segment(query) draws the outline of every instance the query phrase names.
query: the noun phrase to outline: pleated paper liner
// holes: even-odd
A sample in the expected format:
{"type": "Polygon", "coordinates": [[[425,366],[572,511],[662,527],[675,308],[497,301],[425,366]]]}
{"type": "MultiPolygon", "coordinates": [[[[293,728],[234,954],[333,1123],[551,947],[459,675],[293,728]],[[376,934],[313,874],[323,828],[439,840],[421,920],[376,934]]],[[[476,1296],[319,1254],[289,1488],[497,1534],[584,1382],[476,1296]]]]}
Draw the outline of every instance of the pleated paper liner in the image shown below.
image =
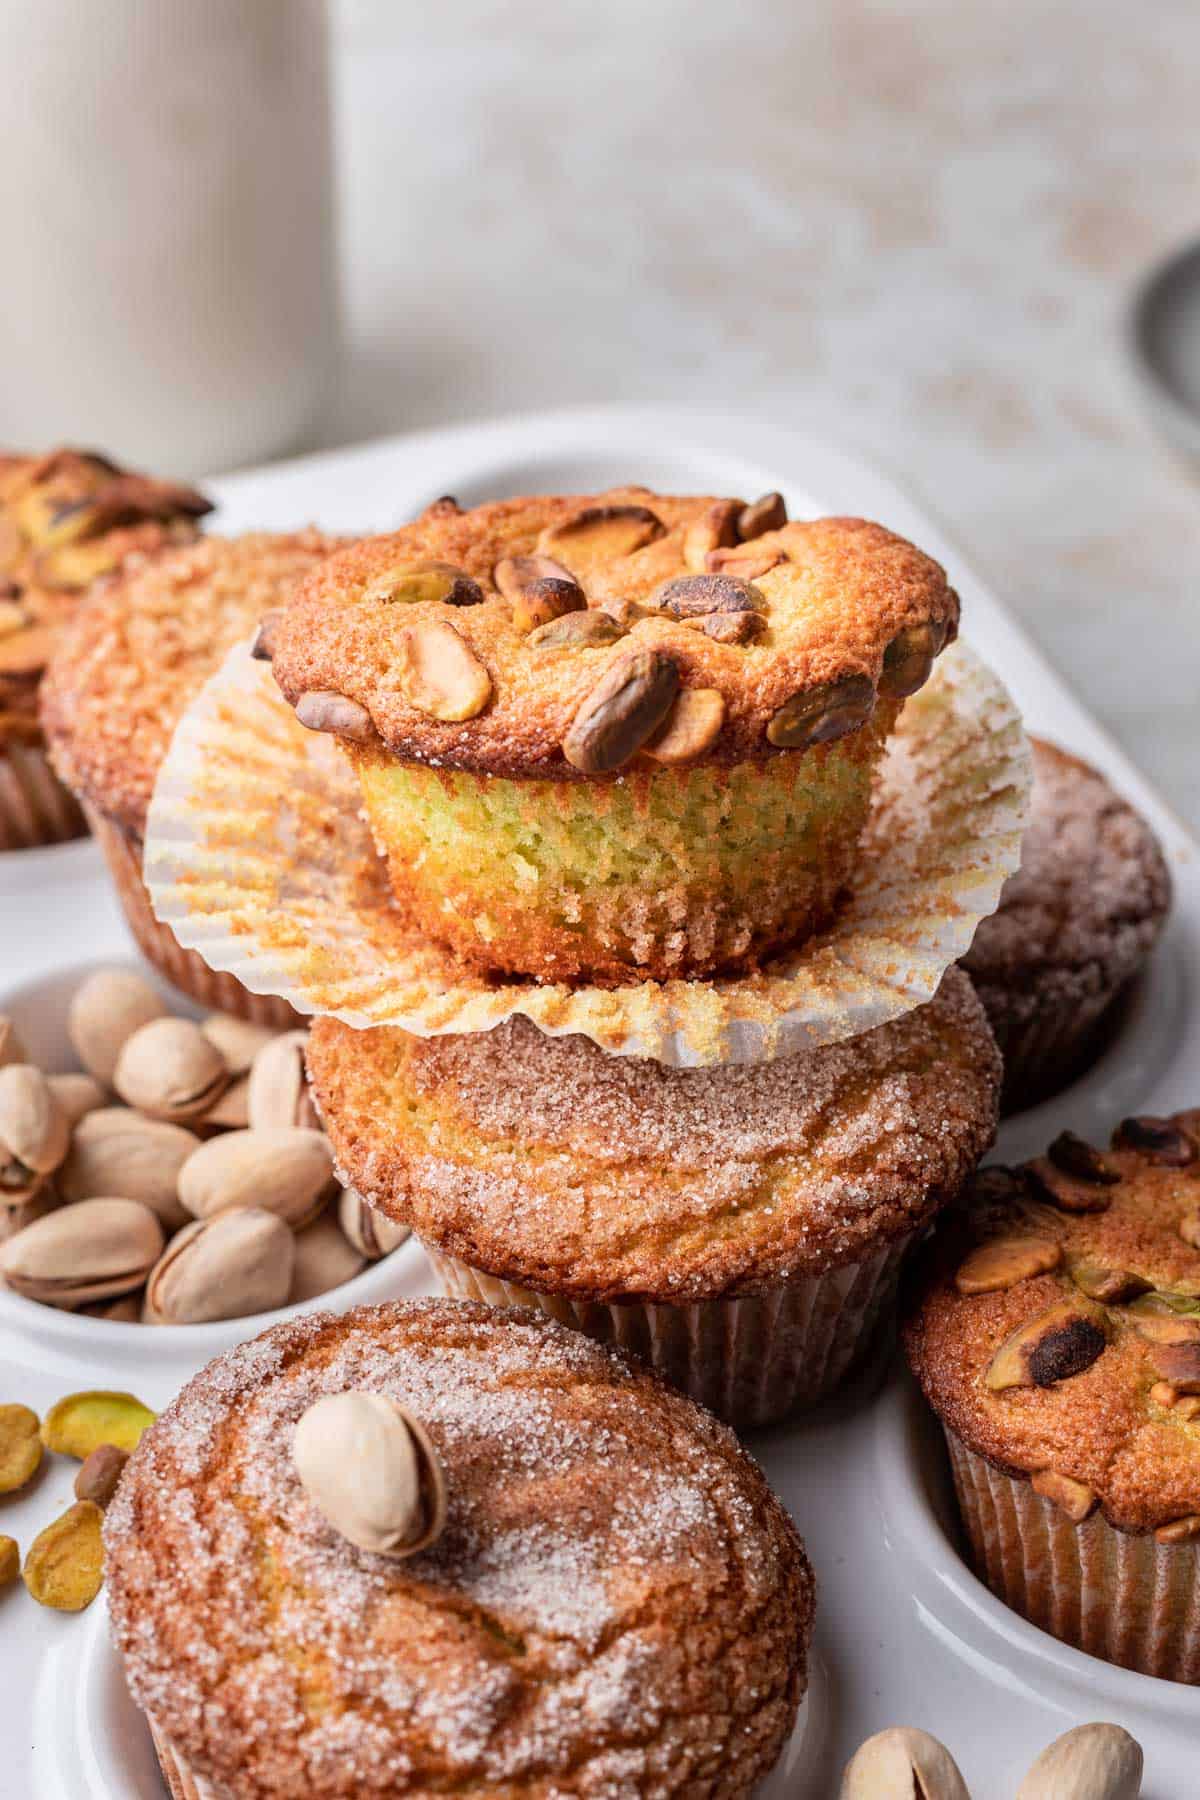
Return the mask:
{"type": "Polygon", "coordinates": [[[1000,681],[959,643],[943,654],[927,686],[907,702],[881,770],[852,895],[832,928],[754,974],[728,980],[649,982],[611,989],[492,980],[468,974],[439,950],[408,936],[391,903],[385,870],[361,816],[356,780],[332,738],[303,729],[279,694],[268,667],[238,647],[185,714],[161,769],[148,820],[144,873],[155,911],[181,944],[252,991],[285,997],[299,1012],[335,1015],[357,1029],[390,1024],[420,1035],[482,1031],[519,1012],[548,1034],[582,1033],[610,1053],[647,1056],[677,1067],[765,1060],[857,1035],[928,1001],[1017,866],[1031,779],[1029,752],[1015,707],[1000,681]]]}
{"type": "Polygon", "coordinates": [[[14,742],[0,748],[0,852],[46,846],[84,837],[88,829],[76,800],[58,780],[41,745],[14,742]]]}

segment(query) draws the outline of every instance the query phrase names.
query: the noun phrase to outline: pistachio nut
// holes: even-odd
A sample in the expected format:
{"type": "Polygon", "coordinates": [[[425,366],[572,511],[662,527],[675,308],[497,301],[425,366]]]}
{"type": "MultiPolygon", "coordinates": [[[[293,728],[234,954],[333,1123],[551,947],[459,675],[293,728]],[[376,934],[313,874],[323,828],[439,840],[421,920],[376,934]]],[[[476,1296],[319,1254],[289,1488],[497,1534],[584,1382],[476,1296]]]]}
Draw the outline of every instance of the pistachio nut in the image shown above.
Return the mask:
{"type": "Polygon", "coordinates": [[[215,1102],[230,1080],[223,1056],[196,1024],[184,1018],[164,1017],[137,1028],[122,1047],[112,1081],[121,1099],[153,1118],[177,1121],[201,1115],[215,1102]]]}
{"type": "Polygon", "coordinates": [[[538,649],[575,649],[598,648],[612,644],[625,634],[624,629],[609,613],[594,608],[585,611],[569,613],[532,631],[526,641],[530,647],[538,649]]]}
{"type": "Polygon", "coordinates": [[[736,546],[738,539],[738,518],[744,510],[736,500],[718,500],[707,509],[703,517],[687,527],[683,542],[683,559],[688,568],[703,573],[707,568],[707,558],[714,550],[736,546]]]}
{"type": "Polygon", "coordinates": [[[1101,1264],[1091,1259],[1081,1257],[1070,1259],[1069,1270],[1071,1279],[1088,1297],[1106,1304],[1122,1304],[1146,1292],[1150,1285],[1145,1279],[1129,1271],[1101,1264]]]}
{"type": "Polygon", "coordinates": [[[1097,1308],[1087,1308],[1084,1303],[1066,1301],[1055,1304],[1021,1325],[1001,1346],[986,1371],[985,1384],[993,1392],[1018,1387],[1048,1387],[1083,1372],[1102,1354],[1107,1342],[1104,1314],[1097,1308]]]}
{"type": "Polygon", "coordinates": [[[1079,1524],[1085,1521],[1095,1509],[1098,1498],[1093,1487],[1052,1469],[1047,1468],[1033,1474],[1030,1481],[1033,1490],[1059,1508],[1072,1523],[1079,1524]]]}
{"type": "Polygon", "coordinates": [[[17,1204],[0,1204],[0,1244],[4,1243],[30,1225],[56,1209],[60,1203],[58,1195],[52,1186],[48,1185],[40,1188],[28,1198],[17,1204]]]}
{"type": "Polygon", "coordinates": [[[691,761],[709,750],[718,737],[725,719],[725,701],[718,689],[680,689],[662,728],[644,745],[644,753],[655,762],[672,765],[691,761]]]}
{"type": "Polygon", "coordinates": [[[1168,1345],[1200,1343],[1200,1316],[1176,1312],[1168,1306],[1163,1306],[1157,1294],[1145,1294],[1129,1304],[1127,1316],[1136,1333],[1150,1343],[1168,1345]]]}
{"type": "Polygon", "coordinates": [[[629,596],[619,595],[609,595],[597,601],[597,608],[626,631],[644,619],[659,618],[664,616],[656,606],[639,601],[629,596]]]}
{"type": "Polygon", "coordinates": [[[39,1533],[30,1546],[23,1569],[23,1578],[30,1595],[41,1604],[56,1610],[75,1612],[86,1608],[99,1592],[102,1581],[102,1511],[91,1501],[78,1501],[58,1519],[39,1533]]]}
{"type": "Polygon", "coordinates": [[[64,1160],[70,1142],[71,1124],[42,1071],[29,1064],[11,1063],[0,1069],[0,1205],[12,1195],[14,1204],[24,1199],[64,1160]]]}
{"type": "Polygon", "coordinates": [[[525,587],[532,581],[543,579],[560,579],[574,583],[575,579],[570,570],[552,558],[544,556],[517,555],[500,559],[494,566],[492,573],[493,582],[500,594],[511,603],[517,599],[525,587]]]}
{"type": "Polygon", "coordinates": [[[103,1196],[118,1196],[150,1206],[168,1232],[187,1222],[188,1215],[178,1198],[178,1178],[183,1165],[200,1146],[200,1140],[192,1131],[164,1120],[149,1118],[127,1107],[106,1107],[86,1115],[76,1126],[69,1152],[57,1179],[63,1199],[71,1203],[103,1196]]]}
{"type": "Polygon", "coordinates": [[[336,1218],[327,1212],[296,1234],[292,1282],[288,1297],[289,1304],[300,1304],[338,1287],[360,1273],[365,1266],[366,1258],[343,1232],[336,1218]]]}
{"type": "Polygon", "coordinates": [[[1194,1543],[1200,1538],[1200,1514],[1192,1514],[1173,1520],[1157,1528],[1154,1534],[1157,1543],[1169,1546],[1194,1543]]]}
{"type": "Polygon", "coordinates": [[[378,1260],[403,1244],[411,1235],[411,1227],[391,1219],[379,1210],[368,1205],[355,1189],[345,1189],[341,1196],[338,1208],[339,1223],[342,1231],[353,1246],[368,1260],[378,1260]]]}
{"type": "Polygon", "coordinates": [[[1062,1261],[1062,1246],[1051,1238],[1030,1234],[992,1239],[974,1249],[959,1267],[954,1278],[958,1293],[969,1296],[1008,1289],[1029,1278],[1055,1270],[1062,1261]]]}
{"type": "Polygon", "coordinates": [[[83,1073],[68,1072],[61,1074],[51,1074],[47,1076],[50,1089],[73,1129],[85,1115],[108,1105],[108,1096],[102,1085],[91,1076],[83,1073]]]}
{"type": "Polygon", "coordinates": [[[487,706],[492,694],[492,679],[471,648],[449,622],[433,619],[408,627],[398,636],[396,674],[402,691],[409,704],[422,713],[441,722],[462,722],[477,716],[487,706]]]}
{"type": "Polygon", "coordinates": [[[1148,1115],[1125,1118],[1112,1136],[1114,1147],[1137,1151],[1154,1164],[1173,1167],[1186,1167],[1200,1157],[1200,1146],[1171,1119],[1148,1115]]]}
{"type": "Polygon", "coordinates": [[[6,1015],[0,1014],[0,1068],[12,1063],[23,1063],[28,1061],[23,1042],[12,1020],[6,1015]]]}
{"type": "Polygon", "coordinates": [[[215,1129],[245,1129],[249,1124],[249,1076],[242,1076],[234,1079],[231,1084],[209,1109],[193,1121],[197,1128],[205,1132],[215,1129]]]}
{"type": "Polygon", "coordinates": [[[537,541],[537,552],[563,560],[573,573],[632,554],[665,534],[666,526],[648,507],[635,504],[601,504],[587,507],[563,522],[544,528],[537,541]]]}
{"type": "Polygon", "coordinates": [[[1038,1757],[1022,1781],[1016,1800],[1138,1800],[1143,1776],[1143,1753],[1135,1738],[1118,1726],[1099,1722],[1077,1726],[1056,1739],[1038,1757]]]}
{"type": "Polygon", "coordinates": [[[698,630],[715,642],[734,645],[743,645],[759,637],[767,629],[767,621],[762,613],[751,611],[742,611],[734,613],[714,613],[692,621],[698,630]]]}
{"type": "Polygon", "coordinates": [[[665,720],[679,687],[679,671],[673,659],[654,650],[620,650],[611,660],[603,676],[581,704],[562,743],[563,755],[574,767],[587,774],[602,773],[621,767],[652,737],[665,720]]]}
{"type": "Polygon", "coordinates": [[[63,1396],[46,1414],[41,1427],[42,1442],[48,1450],[84,1461],[102,1445],[113,1446],[128,1453],[135,1449],[144,1432],[157,1416],[133,1395],[121,1391],[87,1390],[63,1396]]]}
{"type": "Polygon", "coordinates": [[[92,1451],[84,1460],[76,1476],[73,1486],[76,1499],[91,1502],[104,1510],[113,1497],[129,1456],[128,1452],[112,1444],[102,1444],[92,1451]]]}
{"type": "Polygon", "coordinates": [[[367,708],[353,699],[334,690],[312,690],[302,693],[297,699],[294,710],[297,721],[311,731],[329,734],[355,742],[369,742],[374,735],[374,728],[367,708]]]}
{"type": "Polygon", "coordinates": [[[901,629],[885,648],[879,684],[879,694],[894,698],[905,698],[919,690],[930,677],[936,653],[936,637],[933,629],[928,623],[901,629]]]}
{"type": "Polygon", "coordinates": [[[138,1323],[141,1319],[143,1306],[141,1290],[137,1289],[114,1299],[86,1305],[78,1309],[80,1313],[90,1317],[111,1322],[138,1323]]]}
{"type": "Polygon", "coordinates": [[[1200,1416],[1200,1394],[1182,1394],[1169,1382],[1161,1380],[1154,1383],[1149,1390],[1149,1396],[1152,1401],[1175,1415],[1184,1422],[1190,1422],[1200,1416]]]}
{"type": "Polygon", "coordinates": [[[175,1235],[147,1280],[143,1321],[149,1324],[189,1324],[244,1317],[286,1305],[292,1280],[295,1252],[292,1231],[275,1215],[253,1206],[219,1213],[213,1218],[198,1220],[175,1235]]]}
{"type": "Polygon", "coordinates": [[[1200,1343],[1193,1341],[1184,1343],[1152,1344],[1150,1354],[1150,1361],[1158,1375],[1171,1384],[1179,1394],[1190,1396],[1200,1395],[1200,1343]]]}
{"type": "Polygon", "coordinates": [[[13,1292],[38,1301],[70,1309],[88,1302],[119,1295],[141,1285],[161,1253],[164,1239],[161,1224],[152,1209],[139,1202],[120,1198],[99,1197],[57,1209],[31,1224],[0,1246],[0,1274],[13,1292]]]}
{"type": "Polygon", "coordinates": [[[764,596],[749,583],[727,574],[706,573],[671,578],[659,585],[651,597],[651,605],[677,619],[699,619],[711,614],[731,614],[761,611],[764,605],[764,596]]]}
{"type": "Polygon", "coordinates": [[[365,601],[392,604],[438,603],[456,606],[476,605],[483,601],[484,593],[478,583],[462,569],[445,561],[427,560],[396,565],[373,577],[361,596],[365,601]]]}
{"type": "Polygon", "coordinates": [[[236,1078],[247,1074],[258,1053],[279,1034],[270,1028],[241,1019],[229,1014],[216,1012],[203,1019],[200,1029],[221,1054],[231,1077],[236,1078]]]}
{"type": "Polygon", "coordinates": [[[18,1579],[20,1572],[20,1556],[18,1542],[11,1536],[0,1534],[0,1591],[10,1586],[18,1579]]]}
{"type": "Polygon", "coordinates": [[[306,1077],[305,1060],[307,1032],[299,1029],[280,1034],[257,1055],[250,1073],[247,1100],[248,1124],[256,1130],[289,1127],[319,1128],[319,1121],[306,1077]]]}
{"type": "Polygon", "coordinates": [[[786,559],[781,549],[762,547],[751,544],[728,549],[717,549],[709,553],[705,565],[711,572],[728,574],[753,583],[786,559]]]}
{"type": "Polygon", "coordinates": [[[404,1558],[428,1547],[441,1532],[446,1518],[447,1492],[442,1466],[426,1432],[410,1412],[384,1394],[352,1390],[323,1396],[307,1408],[295,1427],[292,1455],[301,1484],[312,1503],[340,1535],[360,1549],[382,1555],[404,1558]]]}
{"type": "Polygon", "coordinates": [[[38,1416],[29,1407],[15,1403],[0,1405],[0,1494],[13,1492],[24,1486],[33,1478],[41,1464],[43,1451],[38,1416]]]}
{"type": "Polygon", "coordinates": [[[838,1800],[971,1800],[958,1767],[944,1746],[928,1733],[911,1727],[891,1727],[873,1736],[861,1746],[843,1772],[838,1800]]]}
{"type": "Polygon", "coordinates": [[[563,616],[586,608],[586,599],[582,590],[573,578],[542,578],[528,582],[512,603],[512,620],[517,633],[524,635],[563,616]]]}
{"type": "Polygon", "coordinates": [[[744,541],[752,540],[766,533],[781,529],[787,522],[787,508],[782,495],[772,490],[741,509],[737,519],[738,536],[744,541]]]}
{"type": "Polygon", "coordinates": [[[796,694],[779,708],[767,726],[766,735],[769,742],[779,748],[798,749],[834,741],[858,729],[871,717],[876,703],[875,687],[867,676],[853,675],[796,694]]]}
{"type": "Polygon", "coordinates": [[[1099,1213],[1109,1210],[1112,1198],[1107,1185],[1069,1175],[1053,1163],[1048,1156],[1034,1159],[1024,1167],[1023,1172],[1035,1197],[1061,1211],[1074,1214],[1099,1213]]]}
{"type": "Polygon", "coordinates": [[[99,970],[87,977],[73,995],[68,1012],[67,1027],[71,1043],[88,1073],[106,1086],[111,1088],[119,1054],[128,1038],[141,1026],[167,1014],[168,1009],[156,991],[143,977],[128,969],[99,970]]]}
{"type": "Polygon", "coordinates": [[[1122,1174],[1102,1153],[1073,1131],[1065,1130],[1058,1134],[1048,1147],[1047,1156],[1056,1168],[1080,1181],[1105,1186],[1118,1185],[1122,1174]]]}
{"type": "Polygon", "coordinates": [[[312,1220],[329,1198],[333,1183],[333,1155],[328,1139],[320,1131],[291,1127],[237,1130],[212,1138],[195,1150],[179,1171],[178,1197],[192,1218],[206,1219],[231,1208],[252,1206],[274,1214],[297,1231],[312,1220]]]}
{"type": "Polygon", "coordinates": [[[275,653],[278,630],[283,617],[284,608],[272,608],[263,614],[251,643],[250,654],[253,660],[271,662],[275,653]]]}

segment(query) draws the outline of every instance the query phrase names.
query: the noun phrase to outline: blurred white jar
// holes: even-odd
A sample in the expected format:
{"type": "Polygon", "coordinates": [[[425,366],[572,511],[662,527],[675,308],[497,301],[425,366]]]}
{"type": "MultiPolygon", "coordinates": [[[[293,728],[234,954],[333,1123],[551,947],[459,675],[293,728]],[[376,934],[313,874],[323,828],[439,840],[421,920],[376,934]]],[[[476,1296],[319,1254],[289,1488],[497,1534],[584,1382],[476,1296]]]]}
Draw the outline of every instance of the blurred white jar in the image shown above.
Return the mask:
{"type": "Polygon", "coordinates": [[[302,442],[326,394],[334,357],[335,305],[327,25],[323,0],[0,0],[0,445],[37,448],[63,441],[92,445],[160,473],[201,474],[257,460],[302,442]]]}

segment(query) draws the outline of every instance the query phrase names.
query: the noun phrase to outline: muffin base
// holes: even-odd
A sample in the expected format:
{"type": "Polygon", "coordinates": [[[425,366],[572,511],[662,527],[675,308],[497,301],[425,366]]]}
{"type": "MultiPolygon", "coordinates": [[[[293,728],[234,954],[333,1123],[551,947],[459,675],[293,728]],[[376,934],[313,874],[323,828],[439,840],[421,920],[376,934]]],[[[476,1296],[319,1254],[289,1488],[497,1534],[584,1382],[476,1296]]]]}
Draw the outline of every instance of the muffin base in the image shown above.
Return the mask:
{"type": "Polygon", "coordinates": [[[587,1302],[541,1293],[486,1274],[423,1243],[430,1261],[448,1296],[480,1300],[497,1307],[521,1306],[538,1310],[594,1339],[634,1353],[671,1384],[736,1428],[752,1430],[816,1405],[839,1387],[871,1352],[894,1301],[901,1267],[912,1238],[910,1233],[887,1244],[871,1258],[756,1295],[679,1304],[645,1301],[587,1302]]]}
{"type": "Polygon", "coordinates": [[[1117,1532],[1098,1512],[1081,1525],[1074,1525],[1052,1502],[1035,1493],[1028,1479],[1004,1475],[947,1431],[946,1436],[957,1497],[976,1572],[998,1598],[1034,1625],[1074,1647],[1118,1666],[1177,1682],[1200,1685],[1200,1551],[1195,1544],[1165,1546],[1152,1536],[1117,1532]]]}
{"type": "Polygon", "coordinates": [[[40,745],[12,742],[0,749],[0,852],[41,847],[75,840],[87,835],[87,824],[77,801],[59,781],[40,745]]]}
{"type": "Polygon", "coordinates": [[[152,1717],[147,1713],[146,1718],[162,1774],[172,1800],[226,1800],[225,1796],[210,1783],[195,1775],[185,1761],[179,1757],[152,1717]]]}
{"type": "Polygon", "coordinates": [[[1085,1073],[1105,1049],[1120,1018],[1123,1001],[1129,989],[1129,982],[1097,991],[1081,982],[1079,992],[1064,999],[1060,976],[1054,996],[1038,996],[1034,1006],[1023,996],[1017,1011],[1010,994],[976,983],[1004,1062],[1004,1079],[1001,1101],[1002,1117],[1024,1110],[1053,1096],[1085,1073]]]}
{"type": "Polygon", "coordinates": [[[156,919],[142,873],[143,841],[90,808],[85,808],[88,821],[104,855],[131,932],[145,959],[179,990],[205,1009],[224,1012],[240,1019],[272,1029],[286,1030],[306,1022],[284,999],[251,993],[231,974],[212,970],[196,952],[182,948],[169,928],[156,919]]]}

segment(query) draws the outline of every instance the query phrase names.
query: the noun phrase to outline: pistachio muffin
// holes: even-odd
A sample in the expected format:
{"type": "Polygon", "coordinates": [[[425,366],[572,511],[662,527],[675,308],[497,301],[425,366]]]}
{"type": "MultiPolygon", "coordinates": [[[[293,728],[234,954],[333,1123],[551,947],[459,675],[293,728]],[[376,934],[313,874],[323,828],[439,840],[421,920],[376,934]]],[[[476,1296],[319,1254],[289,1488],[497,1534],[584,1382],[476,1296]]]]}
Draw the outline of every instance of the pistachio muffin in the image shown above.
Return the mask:
{"type": "Polygon", "coordinates": [[[1200,1108],[1168,1118],[1127,1118],[1104,1153],[1064,1131],[1041,1158],[1019,1168],[982,1170],[963,1205],[953,1209],[914,1271],[903,1334],[910,1363],[945,1432],[961,1515],[974,1568],[1000,1598],[1044,1631],[1108,1661],[1175,1681],[1200,1682],[1200,1108]]]}
{"type": "Polygon", "coordinates": [[[307,1047],[313,1091],[342,1172],[370,1204],[419,1233],[448,1291],[542,1309],[592,1335],[631,1348],[703,1404],[739,1426],[761,1425],[820,1399],[844,1379],[872,1345],[893,1301],[900,1262],[913,1237],[958,1190],[995,1134],[1000,1065],[984,1015],[965,977],[951,969],[931,1003],[854,1040],[770,1063],[678,1071],[649,1060],[606,1055],[584,1037],[550,1038],[519,1016],[486,1034],[421,1039],[391,1028],[357,1032],[330,1018],[316,1020],[307,1047]]]}
{"type": "Polygon", "coordinates": [[[124,471],[100,455],[61,448],[43,456],[0,455],[0,852],[66,840],[85,833],[84,819],[73,797],[58,783],[45,756],[37,709],[38,685],[58,635],[86,589],[131,558],[141,558],[196,536],[198,519],[211,509],[208,500],[194,490],[124,471]]]}
{"type": "Polygon", "coordinates": [[[144,955],[180,989],[201,1004],[269,1025],[288,1026],[297,1017],[284,1000],[250,994],[233,975],[212,971],[196,953],[182,949],[170,929],[155,918],[142,877],[142,854],[147,812],[161,763],[183,712],[232,647],[253,634],[264,613],[281,605],[293,586],[342,542],[311,529],[292,533],[256,533],[234,538],[210,537],[122,572],[88,598],[62,636],[42,686],[41,716],[56,770],[82,802],[107,860],[132,931],[144,955]]]}
{"type": "Polygon", "coordinates": [[[603,985],[736,971],[825,925],[851,877],[876,765],[906,695],[918,689],[957,626],[958,602],[938,564],[879,526],[848,518],[788,524],[782,499],[672,498],[624,487],[598,496],[516,498],[465,511],[443,499],[401,532],[361,542],[309,578],[263,644],[281,689],[304,725],[334,733],[351,757],[398,905],[416,929],[478,972],[603,985]]]}
{"type": "Polygon", "coordinates": [[[447,1301],[423,1301],[311,1316],[276,1328],[208,1365],[141,1439],[105,1517],[105,1572],[114,1636],[134,1700],[146,1713],[175,1800],[235,1800],[428,1795],[742,1797],[770,1770],[792,1728],[805,1684],[814,1599],[812,1576],[795,1527],[730,1432],[628,1360],[537,1317],[447,1301]]]}
{"type": "Polygon", "coordinates": [[[964,962],[987,1011],[1005,1062],[1003,1111],[1014,1111],[1048,1097],[1080,1075],[1105,1045],[1119,1000],[1154,948],[1169,909],[1172,885],[1161,848],[1147,821],[1088,763],[1036,737],[1032,741],[1035,774],[1030,821],[1023,840],[1021,867],[1006,883],[997,912],[982,921],[964,962]]]}

